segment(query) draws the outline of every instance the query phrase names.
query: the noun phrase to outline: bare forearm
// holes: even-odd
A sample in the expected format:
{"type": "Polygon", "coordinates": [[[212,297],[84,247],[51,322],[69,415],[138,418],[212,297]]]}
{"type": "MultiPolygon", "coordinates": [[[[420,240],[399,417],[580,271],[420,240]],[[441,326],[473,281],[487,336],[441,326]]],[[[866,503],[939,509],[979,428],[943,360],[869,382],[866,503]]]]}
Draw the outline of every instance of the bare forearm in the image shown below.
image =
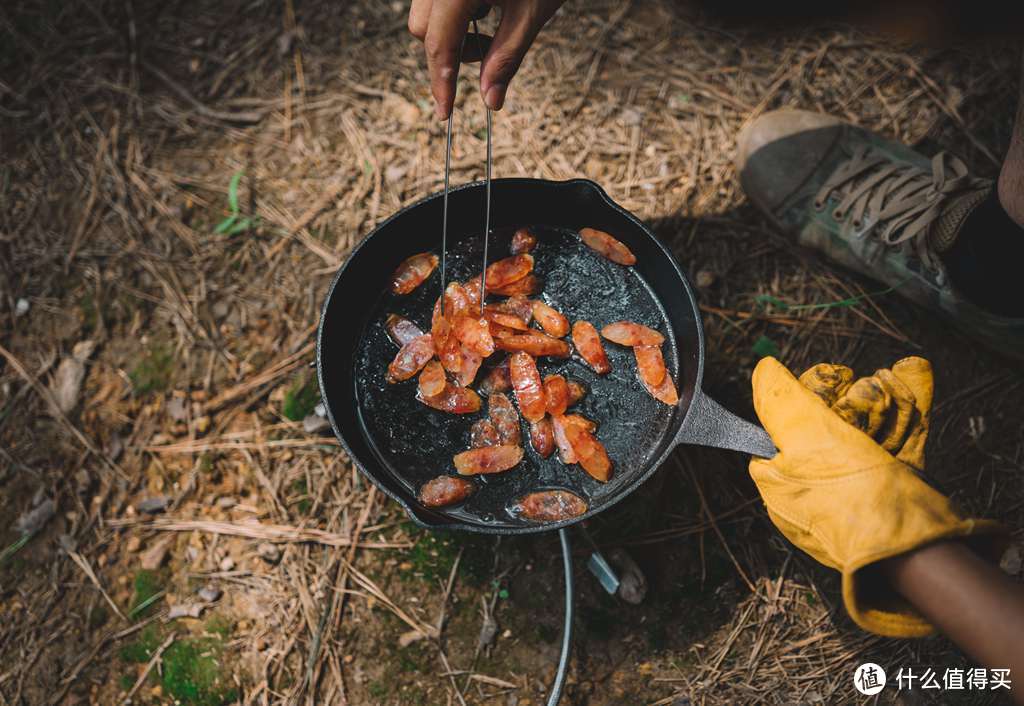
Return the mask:
{"type": "MultiPolygon", "coordinates": [[[[1011,580],[996,567],[981,559],[961,542],[944,540],[883,562],[883,567],[894,588],[942,632],[981,665],[991,668],[1010,668],[1010,678],[1016,681],[1024,679],[1024,587],[1011,580]]],[[[1013,690],[1015,701],[1024,704],[1024,681],[1013,690]]]]}

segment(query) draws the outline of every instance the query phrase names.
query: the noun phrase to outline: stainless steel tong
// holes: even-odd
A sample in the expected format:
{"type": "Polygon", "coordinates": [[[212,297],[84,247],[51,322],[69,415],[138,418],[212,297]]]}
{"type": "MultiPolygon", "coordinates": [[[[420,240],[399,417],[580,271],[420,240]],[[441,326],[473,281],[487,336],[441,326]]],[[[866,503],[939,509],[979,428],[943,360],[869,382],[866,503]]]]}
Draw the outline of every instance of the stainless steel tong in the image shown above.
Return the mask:
{"type": "MultiPolygon", "coordinates": [[[[486,157],[485,188],[486,198],[485,211],[483,261],[480,290],[480,311],[482,317],[486,290],[486,278],[490,225],[492,156],[492,110],[486,107],[486,157]]],[[[443,206],[441,275],[441,312],[444,316],[445,296],[447,285],[446,263],[447,257],[448,209],[454,108],[454,104],[447,120],[447,130],[445,160],[443,206]]],[[[476,18],[472,19],[472,25],[479,55],[482,61],[484,53],[476,18]]]]}

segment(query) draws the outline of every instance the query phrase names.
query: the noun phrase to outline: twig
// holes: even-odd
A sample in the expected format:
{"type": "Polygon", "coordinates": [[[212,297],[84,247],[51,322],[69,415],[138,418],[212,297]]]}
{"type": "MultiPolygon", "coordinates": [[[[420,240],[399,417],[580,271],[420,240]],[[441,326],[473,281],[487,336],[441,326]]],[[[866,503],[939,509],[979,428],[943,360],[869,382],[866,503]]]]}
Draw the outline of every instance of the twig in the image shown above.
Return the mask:
{"type": "Polygon", "coordinates": [[[109,519],[107,525],[115,528],[119,527],[136,526],[155,531],[176,531],[187,532],[196,531],[224,535],[237,536],[277,543],[303,543],[308,542],[337,547],[347,547],[357,542],[360,547],[370,549],[385,549],[408,548],[412,546],[412,542],[365,542],[345,536],[313,528],[302,528],[290,526],[270,524],[203,520],[193,520],[166,518],[160,518],[152,520],[126,519],[109,519]]]}
{"type": "Polygon", "coordinates": [[[87,561],[76,551],[65,548],[66,553],[72,560],[86,575],[90,581],[97,589],[115,614],[123,621],[127,623],[129,621],[120,610],[100,583],[95,573],[87,561]]]}
{"type": "Polygon", "coordinates": [[[708,519],[712,528],[735,567],[740,576],[749,589],[753,594],[757,594],[757,590],[745,571],[736,558],[729,546],[717,523],[716,519],[708,506],[707,502],[700,484],[692,468],[687,467],[687,471],[690,476],[694,486],[697,490],[703,513],[708,519]]]}
{"type": "MultiPolygon", "coordinates": [[[[273,381],[308,362],[305,357],[315,349],[315,341],[311,341],[299,350],[272,364],[262,371],[244,382],[232,387],[213,398],[206,406],[207,411],[214,411],[226,404],[238,398],[247,394],[254,389],[273,381]]],[[[316,330],[315,324],[307,330],[303,337],[310,335],[316,330]]]]}
{"type": "Polygon", "coordinates": [[[154,667],[161,658],[163,653],[176,639],[176,635],[171,634],[158,647],[142,672],[122,702],[123,705],[130,704],[133,696],[143,684],[154,667]]]}

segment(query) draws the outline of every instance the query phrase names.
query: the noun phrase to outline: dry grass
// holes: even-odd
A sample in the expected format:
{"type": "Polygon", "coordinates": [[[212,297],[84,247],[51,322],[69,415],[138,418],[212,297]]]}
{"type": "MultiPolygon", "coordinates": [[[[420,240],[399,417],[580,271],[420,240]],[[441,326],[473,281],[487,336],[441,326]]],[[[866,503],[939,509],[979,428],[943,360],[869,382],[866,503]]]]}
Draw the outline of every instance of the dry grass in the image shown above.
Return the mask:
{"type": "MultiPolygon", "coordinates": [[[[212,611],[234,621],[224,640],[224,668],[243,703],[539,703],[555,655],[542,629],[561,620],[550,538],[485,544],[478,582],[471,566],[481,541],[457,537],[458,552],[429,544],[362,480],[333,441],[283,418],[282,398],[304,373],[324,287],[351,247],[381,219],[442,185],[443,127],[432,120],[420,48],[406,35],[403,3],[256,3],[26,2],[0,9],[0,349],[0,509],[12,519],[48,495],[60,511],[0,572],[0,703],[114,703],[128,693],[158,703],[173,698],[156,680],[175,640],[211,632],[204,620],[179,619],[145,664],[125,664],[117,652],[165,614],[131,622],[132,575],[147,558],[161,568],[165,604],[193,602],[197,587],[213,581],[225,591],[212,611]],[[82,339],[97,342],[76,408],[56,413],[47,387],[58,362],[82,339]],[[230,236],[213,232],[227,214],[229,182],[241,170],[239,211],[255,225],[230,236]],[[490,656],[477,644],[483,604],[509,631],[490,656]],[[166,516],[140,520],[135,504],[161,494],[170,500],[166,516]]],[[[747,414],[754,342],[769,337],[792,367],[837,358],[866,371],[909,352],[924,352],[937,365],[939,394],[930,468],[938,484],[970,510],[1024,527],[1022,391],[1018,370],[889,294],[869,296],[858,306],[765,312],[759,294],[796,304],[823,304],[879,291],[878,285],[827,266],[770,230],[743,198],[731,162],[739,127],[766,110],[789,104],[833,113],[931,151],[951,148],[983,176],[993,176],[1009,138],[1018,61],[1012,48],[910,49],[847,28],[818,26],[775,35],[719,25],[658,0],[568,4],[542,35],[495,120],[495,175],[594,179],[668,241],[685,267],[709,280],[701,293],[709,346],[708,391],[747,414]]],[[[942,640],[895,642],[860,634],[842,615],[834,578],[774,535],[737,455],[686,448],[625,507],[593,523],[597,542],[634,551],[653,584],[647,603],[636,609],[610,603],[583,572],[579,637],[567,703],[836,703],[850,700],[852,666],[867,659],[886,665],[964,666],[966,660],[942,640]]],[[[458,183],[482,176],[483,118],[473,80],[460,81],[453,179],[458,183]]],[[[4,523],[3,547],[19,539],[4,523]]]]}

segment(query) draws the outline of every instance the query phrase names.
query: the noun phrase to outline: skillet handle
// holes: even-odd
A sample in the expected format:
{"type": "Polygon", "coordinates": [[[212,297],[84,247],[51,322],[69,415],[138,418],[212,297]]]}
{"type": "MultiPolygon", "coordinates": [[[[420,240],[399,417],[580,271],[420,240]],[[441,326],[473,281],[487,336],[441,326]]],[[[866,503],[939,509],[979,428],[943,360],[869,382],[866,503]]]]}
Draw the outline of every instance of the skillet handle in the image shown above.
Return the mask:
{"type": "Polygon", "coordinates": [[[777,451],[770,437],[762,427],[742,419],[729,411],[697,388],[690,406],[689,412],[677,437],[677,443],[693,444],[737,451],[765,458],[772,458],[777,451]]]}

